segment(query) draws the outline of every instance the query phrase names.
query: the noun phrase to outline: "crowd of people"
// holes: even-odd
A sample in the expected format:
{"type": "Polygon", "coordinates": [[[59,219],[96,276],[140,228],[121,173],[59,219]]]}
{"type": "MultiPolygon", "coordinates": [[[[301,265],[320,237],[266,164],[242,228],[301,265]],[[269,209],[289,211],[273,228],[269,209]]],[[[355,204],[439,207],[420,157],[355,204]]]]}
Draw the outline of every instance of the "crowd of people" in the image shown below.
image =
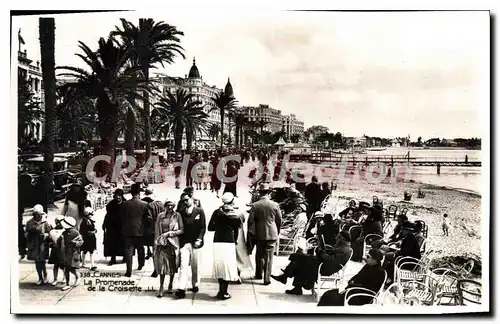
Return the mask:
{"type": "MultiPolygon", "coordinates": [[[[189,292],[196,293],[200,290],[200,259],[204,250],[206,230],[214,232],[213,253],[213,277],[219,284],[218,299],[230,299],[229,284],[242,284],[241,273],[254,270],[254,278],[268,285],[274,280],[286,284],[289,278],[293,278],[293,288],[285,293],[296,295],[312,289],[317,281],[319,266],[321,275],[328,276],[339,272],[349,260],[366,263],[359,273],[348,282],[347,289],[361,287],[377,291],[383,283],[386,272],[390,281],[393,277],[394,262],[398,256],[411,256],[419,259],[424,238],[422,231],[425,224],[410,222],[405,214],[398,215],[398,223],[389,239],[384,240],[384,211],[382,201],[374,196],[372,203],[351,201],[347,208],[338,213],[321,211],[322,204],[331,194],[332,187],[327,183],[320,184],[315,175],[307,185],[304,181],[293,181],[292,170],[281,170],[281,163],[277,163],[273,173],[264,169],[263,178],[255,179],[251,186],[255,189],[247,216],[235,205],[238,173],[242,165],[229,162],[224,174],[237,177],[235,181],[226,183],[221,199],[221,204],[208,218],[200,200],[195,198],[195,191],[211,189],[219,197],[221,182],[213,181],[213,174],[204,173],[195,182],[188,167],[186,175],[186,186],[176,204],[172,198],[164,200],[155,199],[154,191],[147,186],[141,198],[142,183],[134,183],[130,189],[131,199],[126,199],[123,189],[115,189],[112,200],[106,205],[106,213],[101,229],[96,228],[91,204],[82,185],[74,185],[67,195],[61,215],[56,217],[53,224],[48,224],[46,207],[37,204],[33,210],[33,217],[20,232],[20,254],[35,262],[39,285],[49,283],[45,263],[54,264],[52,285],[57,285],[59,269],[64,272],[64,290],[70,289],[71,274],[75,279],[73,285],[79,285],[80,279],[77,269],[85,266],[87,253],[90,259],[90,269],[95,271],[94,254],[97,248],[96,231],[102,229],[104,236],[104,256],[110,258],[109,265],[125,263],[124,277],[132,277],[133,259],[137,254],[137,270],[143,269],[146,260],[152,258],[154,266],[152,277],[159,277],[158,298],[170,293],[180,300],[189,292]],[[305,227],[303,240],[316,239],[316,245],[300,244],[297,251],[290,255],[289,262],[280,275],[273,275],[273,260],[281,230],[287,222],[285,215],[293,215],[293,228],[305,227]],[[274,178],[285,171],[287,187],[281,195],[270,187],[269,174],[274,178]],[[372,249],[365,256],[363,249],[365,238],[371,234],[377,234],[380,238],[370,242],[372,249]],[[249,259],[255,248],[255,270],[249,259]],[[177,273],[179,278],[177,290],[172,286],[177,273]],[[21,253],[21,244],[25,244],[25,253],[21,253]],[[164,286],[167,275],[169,279],[166,290],[164,286]]],[[[343,304],[345,293],[337,290],[326,291],[319,302],[319,306],[337,306],[343,304]]],[[[270,153],[262,152],[242,152],[242,164],[256,158],[265,166],[270,153]]],[[[211,163],[218,163],[219,156],[206,153],[194,157],[191,166],[197,165],[198,159],[211,163]]],[[[360,296],[354,303],[360,304],[371,302],[360,296]]],[[[175,169],[176,185],[180,186],[180,176],[175,169]]]]}

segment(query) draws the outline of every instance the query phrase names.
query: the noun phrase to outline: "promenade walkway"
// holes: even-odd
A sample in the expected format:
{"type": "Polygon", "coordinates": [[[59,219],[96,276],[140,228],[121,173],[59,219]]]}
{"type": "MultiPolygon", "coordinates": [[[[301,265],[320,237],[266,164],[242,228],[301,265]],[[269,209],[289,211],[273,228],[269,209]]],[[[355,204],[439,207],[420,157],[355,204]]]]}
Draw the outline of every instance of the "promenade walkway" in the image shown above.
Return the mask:
{"type": "MultiPolygon", "coordinates": [[[[20,261],[18,270],[19,296],[17,297],[13,290],[11,303],[16,304],[17,298],[25,311],[55,312],[104,313],[158,313],[209,312],[226,313],[246,311],[261,312],[303,312],[309,310],[316,311],[316,302],[310,291],[305,291],[303,296],[292,296],[284,293],[285,289],[290,289],[292,280],[285,286],[273,280],[270,286],[264,286],[261,280],[256,280],[243,276],[243,285],[230,285],[229,291],[233,298],[225,301],[219,301],[215,299],[218,289],[217,279],[212,279],[213,232],[206,233],[201,264],[201,280],[200,291],[195,294],[188,292],[184,300],[176,300],[169,294],[160,299],[155,296],[159,285],[159,279],[150,277],[153,270],[153,263],[151,259],[146,261],[145,267],[141,271],[133,270],[132,278],[120,277],[125,271],[125,263],[108,266],[103,254],[103,234],[101,227],[106,211],[102,209],[95,212],[96,225],[98,229],[97,238],[98,248],[96,256],[98,272],[94,273],[88,269],[80,269],[80,273],[89,277],[84,277],[81,284],[67,291],[60,291],[61,285],[55,287],[48,285],[36,286],[37,276],[34,265],[31,261],[24,260],[20,261]],[[105,291],[89,291],[89,282],[95,287],[99,286],[97,280],[110,281],[109,285],[101,285],[105,291]],[[135,282],[131,285],[120,285],[115,283],[129,279],[135,282]],[[135,291],[117,291],[117,287],[131,289],[135,291]],[[143,291],[138,291],[139,286],[143,291]]],[[[220,204],[220,200],[208,190],[195,191],[196,198],[200,199],[208,221],[212,213],[220,204]]],[[[155,192],[155,198],[164,201],[167,197],[177,201],[181,193],[181,189],[175,189],[165,184],[152,185],[155,192]]],[[[246,205],[250,200],[249,186],[239,187],[237,203],[240,209],[246,209],[246,205]]],[[[273,273],[279,274],[289,261],[287,256],[274,256],[273,273]]],[[[361,267],[360,263],[350,262],[347,271],[347,277],[354,275],[361,267]]],[[[57,204],[58,210],[50,210],[48,219],[50,223],[62,208],[62,202],[57,204]]],[[[48,265],[49,279],[52,279],[52,266],[48,265]]],[[[242,170],[242,176],[246,176],[248,166],[242,170]]],[[[134,269],[137,269],[137,260],[134,256],[134,269]]],[[[174,281],[174,290],[178,279],[177,275],[174,281]]],[[[28,220],[30,216],[25,216],[24,223],[28,220]]],[[[14,307],[13,311],[19,309],[14,307]]]]}

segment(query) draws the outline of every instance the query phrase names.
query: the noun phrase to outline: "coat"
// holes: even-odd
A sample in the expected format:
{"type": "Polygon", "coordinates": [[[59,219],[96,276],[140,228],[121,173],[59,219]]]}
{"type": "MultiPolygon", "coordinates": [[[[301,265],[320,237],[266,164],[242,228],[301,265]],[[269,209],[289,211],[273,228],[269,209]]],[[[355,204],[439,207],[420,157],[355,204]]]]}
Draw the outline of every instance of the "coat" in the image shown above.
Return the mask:
{"type": "Polygon", "coordinates": [[[401,243],[401,247],[397,254],[397,256],[407,256],[419,259],[421,258],[420,246],[414,234],[407,234],[401,243]]]}
{"type": "Polygon", "coordinates": [[[83,239],[81,235],[74,227],[70,229],[66,230],[62,233],[62,241],[64,260],[64,266],[70,268],[77,268],[80,266],[81,258],[80,248],[83,243],[83,239]]]}
{"type": "Polygon", "coordinates": [[[174,211],[171,216],[167,231],[173,232],[174,236],[166,238],[169,244],[169,248],[165,249],[163,242],[162,235],[167,232],[163,231],[162,220],[168,216],[163,211],[157,216],[154,227],[155,231],[154,236],[154,250],[155,256],[153,261],[155,269],[158,273],[176,273],[180,265],[180,235],[182,235],[184,229],[181,215],[177,212],[174,211]],[[175,264],[168,264],[169,256],[172,253],[175,259],[175,264]],[[169,271],[161,271],[167,267],[169,271]]]}
{"type": "Polygon", "coordinates": [[[48,235],[52,227],[44,220],[38,221],[33,218],[27,222],[26,227],[27,253],[27,259],[37,262],[40,261],[46,261],[49,257],[49,239],[48,235]],[[47,237],[44,237],[46,233],[47,237]]]}
{"type": "Polygon", "coordinates": [[[188,243],[193,243],[197,240],[201,240],[201,245],[198,247],[201,248],[204,244],[204,237],[206,230],[206,222],[205,215],[203,209],[197,207],[193,207],[191,214],[187,214],[187,209],[183,209],[179,212],[182,217],[184,231],[180,238],[181,247],[188,243]]]}
{"type": "Polygon", "coordinates": [[[104,257],[113,256],[124,256],[124,241],[121,230],[122,208],[123,203],[119,204],[114,200],[113,200],[107,204],[106,209],[106,214],[103,223],[102,228],[104,232],[104,257]]]}
{"type": "Polygon", "coordinates": [[[155,226],[157,218],[159,214],[165,211],[164,203],[160,201],[153,201],[148,203],[147,208],[146,216],[144,222],[144,234],[145,236],[149,235],[154,236],[155,234],[155,226]]]}
{"type": "Polygon", "coordinates": [[[278,239],[282,218],[281,212],[278,204],[267,198],[261,198],[260,200],[252,204],[248,221],[248,227],[250,232],[253,232],[249,229],[252,229],[256,240],[276,240],[278,239]]]}
{"type": "Polygon", "coordinates": [[[312,211],[319,211],[321,206],[323,195],[320,185],[317,183],[312,182],[306,186],[304,195],[306,199],[308,204],[308,208],[312,211]]]}
{"type": "Polygon", "coordinates": [[[143,236],[143,228],[144,218],[146,217],[147,209],[147,203],[143,201],[136,197],[133,198],[122,203],[121,228],[121,234],[125,237],[139,237],[143,236]]]}
{"type": "Polygon", "coordinates": [[[365,264],[361,270],[353,277],[351,279],[348,284],[347,288],[358,287],[369,289],[377,293],[380,289],[384,279],[385,278],[384,269],[380,264],[372,265],[365,264]]]}
{"type": "Polygon", "coordinates": [[[340,246],[334,246],[333,250],[327,251],[319,250],[318,255],[317,255],[320,261],[323,265],[321,269],[321,275],[329,276],[341,270],[344,265],[348,262],[350,255],[352,251],[350,244],[340,246]]]}
{"type": "Polygon", "coordinates": [[[208,225],[208,231],[214,231],[214,243],[237,243],[238,233],[239,235],[239,229],[242,224],[242,219],[232,210],[227,212],[220,208],[215,210],[212,215],[208,225]]]}

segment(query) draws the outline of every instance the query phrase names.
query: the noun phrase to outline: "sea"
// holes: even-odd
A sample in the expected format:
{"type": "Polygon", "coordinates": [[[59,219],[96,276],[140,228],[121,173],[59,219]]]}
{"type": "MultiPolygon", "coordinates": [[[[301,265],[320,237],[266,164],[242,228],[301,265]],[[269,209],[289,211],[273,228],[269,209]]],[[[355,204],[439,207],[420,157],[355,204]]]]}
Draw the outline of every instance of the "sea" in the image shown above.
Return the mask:
{"type": "MultiPolygon", "coordinates": [[[[435,166],[433,167],[413,167],[411,170],[411,175],[410,179],[420,182],[449,188],[463,191],[472,192],[480,195],[485,192],[484,176],[483,167],[441,167],[439,176],[435,166]]],[[[474,150],[447,148],[431,148],[427,149],[402,147],[391,147],[380,151],[367,151],[365,155],[384,155],[388,156],[405,155],[410,153],[410,157],[421,158],[426,158],[430,160],[448,160],[448,158],[459,161],[460,160],[465,161],[466,154],[469,161],[482,161],[482,150],[474,150]]]]}

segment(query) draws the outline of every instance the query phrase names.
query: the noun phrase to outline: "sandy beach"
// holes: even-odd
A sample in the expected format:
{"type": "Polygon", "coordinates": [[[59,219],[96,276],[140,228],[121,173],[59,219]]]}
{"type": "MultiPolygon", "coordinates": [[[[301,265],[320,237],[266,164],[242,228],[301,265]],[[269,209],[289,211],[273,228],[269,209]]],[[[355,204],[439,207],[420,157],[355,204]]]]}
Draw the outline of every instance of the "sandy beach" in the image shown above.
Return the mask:
{"type": "Polygon", "coordinates": [[[473,257],[479,264],[482,255],[481,224],[482,196],[476,193],[427,184],[411,180],[404,180],[404,174],[396,179],[388,178],[379,183],[379,181],[367,180],[361,167],[361,177],[357,176],[353,167],[348,167],[344,179],[339,179],[338,174],[339,170],[334,168],[317,168],[315,174],[319,175],[320,181],[332,181],[337,184],[337,190],[332,194],[338,199],[337,212],[347,207],[349,200],[364,201],[371,203],[373,196],[377,196],[384,203],[384,208],[388,208],[392,204],[398,206],[398,212],[404,208],[408,208],[407,215],[411,221],[422,220],[427,224],[429,229],[426,248],[434,251],[433,258],[464,257],[464,258],[473,257]],[[449,236],[443,236],[442,225],[442,217],[444,213],[448,213],[449,231],[449,236]],[[404,201],[404,191],[413,195],[410,201],[404,201]],[[419,189],[425,193],[425,198],[416,198],[419,189]]]}

